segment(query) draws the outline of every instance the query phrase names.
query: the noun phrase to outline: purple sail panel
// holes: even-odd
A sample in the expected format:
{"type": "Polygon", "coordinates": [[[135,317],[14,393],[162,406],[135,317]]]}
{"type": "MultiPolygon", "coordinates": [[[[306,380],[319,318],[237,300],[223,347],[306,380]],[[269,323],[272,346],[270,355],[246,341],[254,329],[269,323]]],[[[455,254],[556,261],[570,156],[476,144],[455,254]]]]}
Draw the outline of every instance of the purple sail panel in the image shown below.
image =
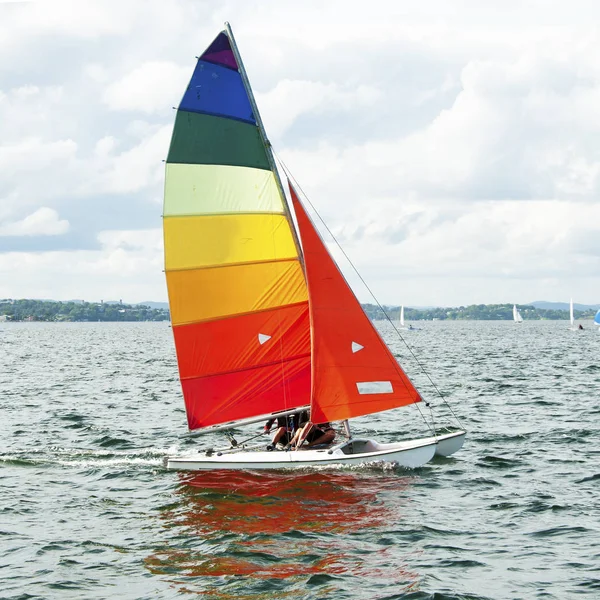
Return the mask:
{"type": "Polygon", "coordinates": [[[238,66],[236,61],[227,36],[224,32],[221,32],[203,54],[200,58],[205,61],[220,65],[231,69],[238,70],[238,66]]]}

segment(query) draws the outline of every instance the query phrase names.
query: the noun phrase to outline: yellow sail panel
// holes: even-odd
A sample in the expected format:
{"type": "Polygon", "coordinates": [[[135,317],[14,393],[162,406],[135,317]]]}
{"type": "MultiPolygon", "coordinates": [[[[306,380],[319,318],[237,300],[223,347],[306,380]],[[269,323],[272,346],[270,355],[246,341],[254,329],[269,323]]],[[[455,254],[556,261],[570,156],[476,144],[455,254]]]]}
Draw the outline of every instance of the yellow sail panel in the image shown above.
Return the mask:
{"type": "Polygon", "coordinates": [[[168,163],[166,167],[164,210],[164,216],[251,212],[273,212],[284,213],[284,208],[273,174],[270,170],[239,166],[168,163]]]}
{"type": "Polygon", "coordinates": [[[297,257],[297,252],[288,222],[284,215],[263,213],[261,214],[241,214],[175,217],[164,218],[164,228],[166,271],[170,270],[241,263],[288,259],[297,257]]]}
{"type": "Polygon", "coordinates": [[[172,324],[177,325],[202,321],[251,312],[307,301],[308,297],[304,276],[299,261],[296,259],[276,262],[254,263],[213,268],[172,271],[166,273],[172,324]]]}

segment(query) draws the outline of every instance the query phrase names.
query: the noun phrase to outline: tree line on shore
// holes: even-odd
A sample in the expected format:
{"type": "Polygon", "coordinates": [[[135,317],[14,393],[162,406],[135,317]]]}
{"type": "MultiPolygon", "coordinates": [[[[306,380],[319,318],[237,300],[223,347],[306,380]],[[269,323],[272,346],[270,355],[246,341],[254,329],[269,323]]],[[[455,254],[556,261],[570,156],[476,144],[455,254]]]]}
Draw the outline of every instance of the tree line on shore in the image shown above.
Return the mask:
{"type": "MultiPolygon", "coordinates": [[[[435,320],[513,320],[513,304],[479,304],[474,305],[455,307],[435,307],[418,309],[405,307],[404,312],[405,321],[435,320]]],[[[516,305],[524,320],[569,320],[569,310],[541,309],[530,305],[516,305]]],[[[371,304],[364,304],[363,307],[372,320],[377,320],[389,318],[393,320],[399,320],[400,306],[384,306],[385,313],[379,306],[371,304]]],[[[596,312],[593,308],[585,311],[574,310],[575,319],[592,319],[596,312]]]]}
{"type": "MultiPolygon", "coordinates": [[[[120,303],[71,301],[67,302],[23,299],[17,300],[0,300],[0,320],[11,321],[44,321],[48,322],[67,321],[169,321],[170,317],[169,310],[162,308],[153,308],[143,305],[132,305],[120,303]]],[[[513,304],[479,304],[450,308],[446,307],[424,308],[418,309],[405,307],[405,321],[438,320],[513,320],[513,304]]],[[[541,309],[530,305],[517,305],[524,320],[569,320],[568,310],[541,309]]],[[[366,313],[373,320],[389,319],[398,320],[400,307],[388,306],[381,307],[371,304],[363,304],[366,313]]],[[[597,311],[590,309],[583,311],[575,311],[575,319],[592,319],[597,311]]]]}
{"type": "Polygon", "coordinates": [[[2,320],[11,321],[43,321],[47,322],[74,321],[80,322],[91,321],[128,321],[168,321],[170,317],[168,310],[140,305],[132,305],[120,303],[88,302],[81,302],[69,301],[65,302],[21,299],[22,300],[0,300],[0,317],[5,316],[2,320]]]}

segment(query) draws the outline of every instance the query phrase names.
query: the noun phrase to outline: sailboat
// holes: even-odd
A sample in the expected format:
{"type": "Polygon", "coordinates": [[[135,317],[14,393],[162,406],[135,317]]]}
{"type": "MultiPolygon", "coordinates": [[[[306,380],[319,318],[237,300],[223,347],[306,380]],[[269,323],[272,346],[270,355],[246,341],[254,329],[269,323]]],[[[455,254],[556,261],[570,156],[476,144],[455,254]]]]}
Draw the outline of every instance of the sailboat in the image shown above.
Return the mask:
{"type": "Polygon", "coordinates": [[[399,329],[403,330],[407,330],[414,331],[421,329],[409,324],[408,327],[405,323],[404,311],[404,307],[403,304],[400,308],[400,312],[399,323],[400,326],[399,329]]]}
{"type": "Polygon", "coordinates": [[[571,297],[570,302],[570,325],[569,329],[572,331],[577,331],[578,329],[575,325],[573,300],[571,297]]]}
{"type": "Polygon", "coordinates": [[[513,305],[513,319],[515,323],[522,323],[523,319],[516,305],[513,305]]]}
{"type": "Polygon", "coordinates": [[[419,467],[437,454],[447,456],[462,448],[466,433],[461,427],[441,433],[430,425],[430,437],[386,443],[351,434],[349,419],[419,403],[423,400],[363,310],[328,251],[288,175],[288,200],[231,28],[228,23],[200,57],[177,110],[166,166],[163,220],[166,277],[176,353],[189,430],[195,434],[225,430],[230,445],[220,448],[208,447],[187,455],[165,457],[165,466],[170,469],[267,469],[390,462],[407,467],[419,467]],[[326,447],[269,452],[262,443],[237,442],[232,431],[251,424],[309,410],[312,423],[342,422],[343,439],[326,447]]]}
{"type": "Polygon", "coordinates": [[[600,311],[599,309],[594,318],[594,324],[599,326],[599,332],[600,330],[600,311]]]}

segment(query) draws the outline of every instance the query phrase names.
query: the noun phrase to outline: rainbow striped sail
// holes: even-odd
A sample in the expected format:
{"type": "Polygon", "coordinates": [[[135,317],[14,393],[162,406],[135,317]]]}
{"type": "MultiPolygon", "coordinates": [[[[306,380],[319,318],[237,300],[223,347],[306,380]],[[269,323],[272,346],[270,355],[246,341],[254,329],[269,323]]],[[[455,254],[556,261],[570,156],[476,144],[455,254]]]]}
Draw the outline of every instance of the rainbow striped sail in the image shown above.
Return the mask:
{"type": "Polygon", "coordinates": [[[221,32],[201,56],[179,106],[167,160],[163,217],[166,278],[179,370],[190,430],[308,405],[310,401],[310,334],[307,288],[299,256],[299,249],[276,169],[251,92],[229,31],[221,32]]]}

